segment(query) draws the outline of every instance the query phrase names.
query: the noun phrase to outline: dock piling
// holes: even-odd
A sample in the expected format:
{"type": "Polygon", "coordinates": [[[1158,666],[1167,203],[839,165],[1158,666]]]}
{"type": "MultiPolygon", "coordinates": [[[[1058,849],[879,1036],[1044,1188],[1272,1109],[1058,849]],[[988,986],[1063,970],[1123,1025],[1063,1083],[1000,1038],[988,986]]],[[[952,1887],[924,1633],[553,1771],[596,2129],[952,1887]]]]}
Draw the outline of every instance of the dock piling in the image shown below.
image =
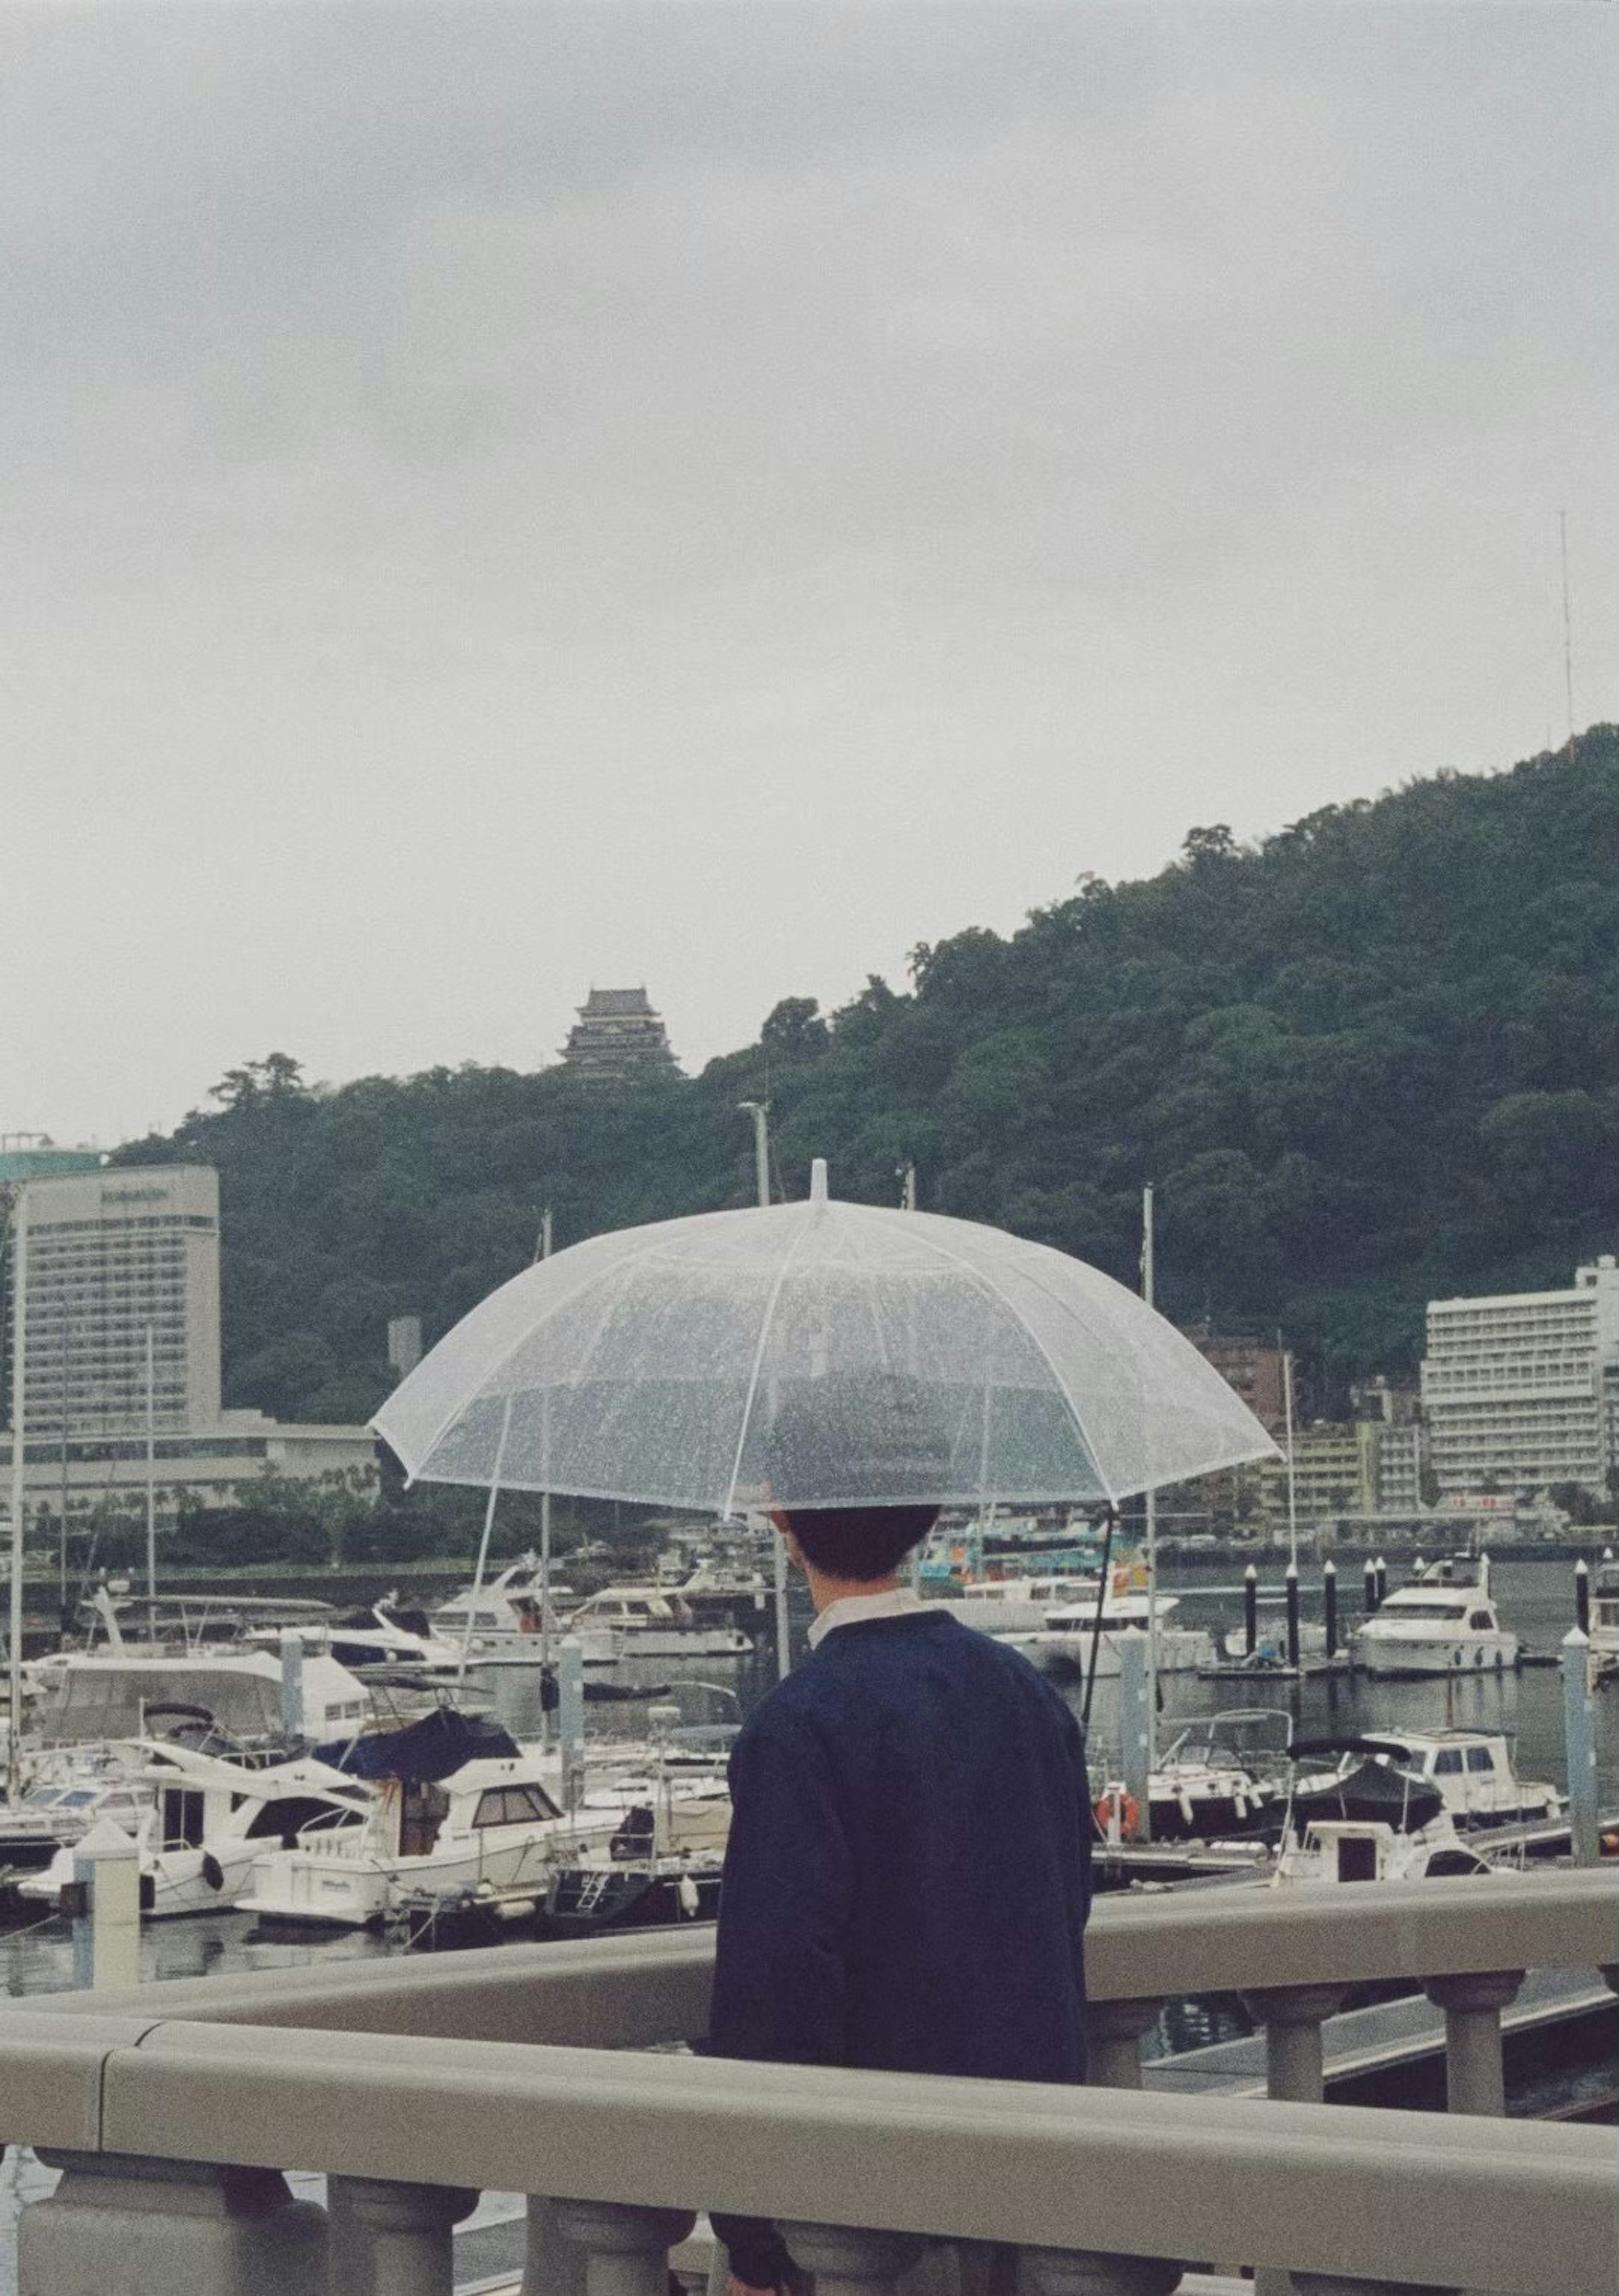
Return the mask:
{"type": "Polygon", "coordinates": [[[1337,1565],[1328,1557],[1323,1569],[1323,1594],[1325,1628],[1325,1649],[1327,1657],[1330,1660],[1337,1654],[1338,1644],[1337,1565]]]}
{"type": "Polygon", "coordinates": [[[1245,1647],[1246,1654],[1252,1658],[1257,1646],[1257,1568],[1250,1562],[1245,1572],[1243,1589],[1245,1647]]]}
{"type": "Polygon", "coordinates": [[[1588,1636],[1576,1627],[1564,1637],[1561,1647],[1567,1780],[1572,1849],[1576,1865],[1595,1865],[1599,1854],[1596,1745],[1593,1703],[1590,1691],[1588,1636]]]}
{"type": "Polygon", "coordinates": [[[1296,1565],[1290,1561],[1285,1577],[1288,1664],[1296,1670],[1300,1664],[1300,1589],[1296,1565]]]}
{"type": "Polygon", "coordinates": [[[1582,1557],[1575,1562],[1574,1572],[1575,1624],[1580,1632],[1589,1637],[1590,1599],[1589,1566],[1582,1557]]]}

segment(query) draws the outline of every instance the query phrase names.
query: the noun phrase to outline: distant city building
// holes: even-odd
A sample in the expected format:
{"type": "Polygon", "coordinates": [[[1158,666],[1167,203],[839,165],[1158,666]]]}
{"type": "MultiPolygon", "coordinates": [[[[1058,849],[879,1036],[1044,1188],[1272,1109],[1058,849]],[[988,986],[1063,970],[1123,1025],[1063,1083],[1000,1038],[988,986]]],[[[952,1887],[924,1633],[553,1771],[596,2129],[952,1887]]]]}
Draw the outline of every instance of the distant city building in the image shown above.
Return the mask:
{"type": "Polygon", "coordinates": [[[1619,1432],[1615,1426],[1610,1374],[1619,1373],[1619,1264],[1607,1255],[1578,1269],[1571,1290],[1430,1301],[1421,1386],[1435,1478],[1442,1495],[1542,1488],[1566,1482],[1603,1493],[1619,1432]]]}
{"type": "Polygon", "coordinates": [[[673,1072],[677,1066],[662,1019],[650,1004],[645,988],[617,989],[592,988],[561,1052],[564,1066],[584,1075],[610,1079],[636,1075],[673,1072]]]}
{"type": "MultiPolygon", "coordinates": [[[[76,1512],[146,1481],[149,1341],[153,1478],[170,1502],[182,1490],[210,1502],[227,1501],[267,1474],[312,1480],[339,1475],[354,1488],[375,1485],[376,1442],[368,1428],[280,1424],[259,1411],[222,1409],[220,1350],[220,1239],[217,1174],[209,1167],[102,1167],[97,1160],[91,1170],[56,1177],[24,1176],[0,1191],[0,1210],[6,1214],[4,1390],[0,1414],[11,1427],[17,1268],[22,1259],[23,1401],[29,1502],[76,1512]]],[[[12,1454],[10,1435],[0,1445],[0,1469],[8,1479],[12,1454]]]]}
{"type": "Polygon", "coordinates": [[[24,1410],[28,1435],[107,1436],[143,1432],[146,1423],[148,1332],[152,1344],[152,1419],[162,1432],[212,1426],[220,1414],[218,1177],[210,1168],[110,1168],[74,1176],[28,1179],[20,1189],[7,1270],[7,1330],[12,1330],[18,1234],[26,1228],[24,1410]]]}
{"type": "MultiPolygon", "coordinates": [[[[1361,1420],[1344,1423],[1318,1422],[1295,1431],[1293,1460],[1295,1502],[1298,1522],[1304,1527],[1331,1517],[1378,1512],[1378,1457],[1385,1429],[1374,1422],[1361,1420]]],[[[1286,1521],[1288,1510],[1288,1472],[1286,1458],[1262,1461],[1258,1470],[1263,1512],[1274,1522],[1286,1521]]]]}
{"type": "Polygon", "coordinates": [[[1280,1431],[1285,1425],[1286,1409],[1282,1350],[1248,1338],[1217,1334],[1205,1325],[1187,1327],[1185,1334],[1271,1432],[1280,1431]]]}

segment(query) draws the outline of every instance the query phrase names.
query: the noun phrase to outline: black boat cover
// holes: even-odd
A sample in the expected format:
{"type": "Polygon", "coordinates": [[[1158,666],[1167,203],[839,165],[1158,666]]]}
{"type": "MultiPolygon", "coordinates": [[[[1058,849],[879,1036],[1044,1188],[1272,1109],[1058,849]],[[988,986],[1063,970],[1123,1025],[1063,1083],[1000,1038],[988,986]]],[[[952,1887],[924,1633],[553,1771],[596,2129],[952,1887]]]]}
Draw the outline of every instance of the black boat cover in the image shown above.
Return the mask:
{"type": "Polygon", "coordinates": [[[1415,1832],[1438,1816],[1444,1806],[1443,1794],[1427,1781],[1385,1760],[1367,1759],[1350,1771],[1295,1794],[1292,1806],[1294,1822],[1301,1839],[1305,1825],[1311,1821],[1338,1819],[1355,1822],[1385,1822],[1399,1832],[1415,1832]]]}
{"type": "Polygon", "coordinates": [[[351,1775],[372,1779],[397,1778],[410,1784],[435,1783],[447,1777],[471,1760],[517,1758],[521,1750],[503,1728],[482,1716],[468,1715],[450,1708],[437,1708],[420,1720],[402,1729],[364,1735],[315,1749],[315,1758],[351,1775]]]}

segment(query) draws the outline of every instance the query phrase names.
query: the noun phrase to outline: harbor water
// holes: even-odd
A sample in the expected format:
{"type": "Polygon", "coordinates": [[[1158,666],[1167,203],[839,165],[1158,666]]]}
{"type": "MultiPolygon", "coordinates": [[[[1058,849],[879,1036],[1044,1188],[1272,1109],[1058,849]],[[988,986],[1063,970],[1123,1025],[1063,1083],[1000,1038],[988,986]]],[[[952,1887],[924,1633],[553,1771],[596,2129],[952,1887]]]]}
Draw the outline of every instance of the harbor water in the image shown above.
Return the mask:
{"type": "MultiPolygon", "coordinates": [[[[1566,1784],[1561,1674],[1554,1666],[1408,1682],[1333,1673],[1295,1682],[1205,1682],[1186,1672],[1165,1676],[1160,1686],[1159,1746],[1166,1746],[1181,1723],[1218,1712],[1265,1709],[1288,1716],[1297,1738],[1345,1736],[1368,1731],[1459,1727],[1503,1731],[1513,1740],[1519,1776],[1566,1784]]],[[[391,1949],[367,1931],[266,1931],[246,1916],[225,1915],[147,1924],[142,1938],[143,1979],[152,1981],[371,1957],[391,1949]]],[[[626,1661],[612,1677],[675,1703],[691,1725],[734,1720],[753,1707],[774,1682],[774,1656],[768,1636],[748,1659],[626,1661]]],[[[1554,1653],[1574,1621],[1574,1578],[1569,1562],[1510,1558],[1492,1565],[1492,1592],[1501,1616],[1531,1652],[1554,1653]]],[[[0,1931],[0,1980],[12,1998],[65,1989],[74,1982],[70,1927],[54,1916],[0,1931]]],[[[1191,1565],[1180,1561],[1163,1569],[1161,1589],[1180,1598],[1176,1622],[1224,1631],[1241,1624],[1241,1572],[1228,1564],[1191,1565]]],[[[1245,2029],[1231,2003],[1194,1999],[1171,2005],[1149,2049],[1172,2053],[1230,2038],[1245,2029]]],[[[11,2227],[16,2207],[54,2181],[29,2155],[12,2151],[0,2180],[0,2296],[13,2288],[11,2227]]],[[[520,1738],[538,1737],[542,1722],[536,1682],[517,1670],[487,1677],[496,1715],[520,1738]]],[[[1599,1784],[1604,1810],[1619,1803],[1619,1684],[1610,1684],[1597,1698],[1599,1784]]],[[[1091,1719],[1093,1775],[1104,1773],[1117,1731],[1114,1683],[1098,1681],[1091,1719]]],[[[645,1703],[590,1707],[591,1730],[638,1737],[646,1730],[645,1703]]],[[[1261,1636],[1282,1638],[1282,1563],[1261,1565],[1261,1636]]],[[[1345,1637],[1362,1615],[1357,1559],[1340,1571],[1339,1629],[1345,1637]]],[[[1322,1617],[1321,1571],[1301,1562],[1302,1616],[1322,1617]]],[[[795,1647],[801,1651],[810,1615],[800,1589],[794,1605],[795,1647]]],[[[1083,1702],[1081,1684],[1058,1681],[1076,1710],[1083,1702]]]]}

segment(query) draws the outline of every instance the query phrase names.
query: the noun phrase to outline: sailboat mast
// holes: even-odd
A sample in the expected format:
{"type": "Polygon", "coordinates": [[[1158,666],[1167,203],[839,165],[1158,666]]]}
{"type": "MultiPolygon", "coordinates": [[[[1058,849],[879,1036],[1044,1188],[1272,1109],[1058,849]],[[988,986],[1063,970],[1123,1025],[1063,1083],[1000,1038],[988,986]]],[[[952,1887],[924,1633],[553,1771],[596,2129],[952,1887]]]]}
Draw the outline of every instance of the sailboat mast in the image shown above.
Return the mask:
{"type": "MultiPolygon", "coordinates": [[[[1156,1766],[1157,1748],[1157,1694],[1159,1647],[1157,1582],[1156,1492],[1149,1488],[1145,1496],[1145,1537],[1148,1587],[1148,1691],[1147,1741],[1149,1775],[1156,1766]]],[[[1141,1270],[1142,1295],[1149,1308],[1154,1306],[1154,1190],[1151,1183],[1143,1188],[1141,1270]]]]}

